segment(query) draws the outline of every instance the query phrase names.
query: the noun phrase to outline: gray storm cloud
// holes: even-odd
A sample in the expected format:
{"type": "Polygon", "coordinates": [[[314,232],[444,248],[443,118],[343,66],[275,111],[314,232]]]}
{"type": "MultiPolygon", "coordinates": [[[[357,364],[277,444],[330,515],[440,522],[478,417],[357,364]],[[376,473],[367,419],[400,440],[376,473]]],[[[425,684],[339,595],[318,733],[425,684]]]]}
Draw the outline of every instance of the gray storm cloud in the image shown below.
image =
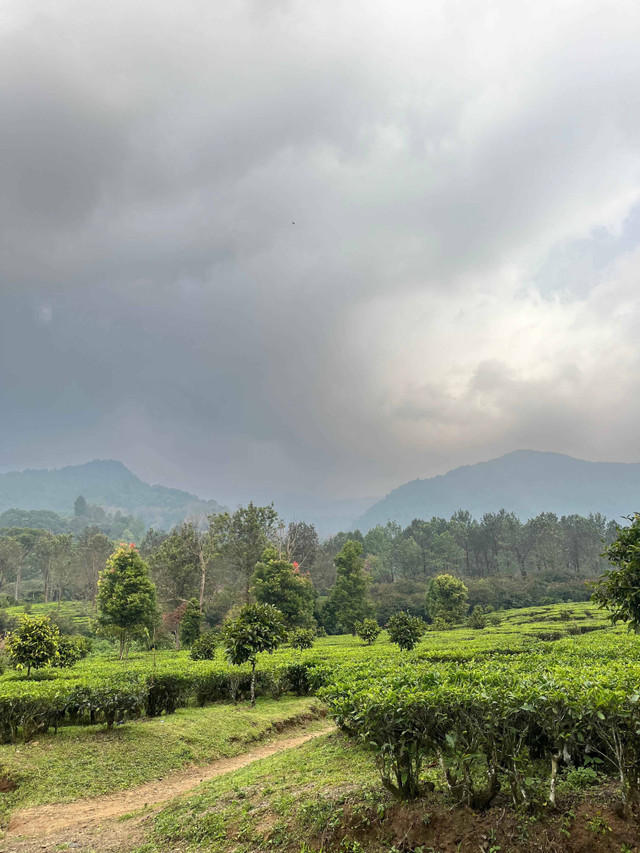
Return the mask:
{"type": "Polygon", "coordinates": [[[345,497],[379,493],[403,481],[523,446],[606,459],[637,460],[639,228],[635,228],[640,192],[640,23],[635,2],[425,3],[196,2],[7,2],[0,13],[0,362],[1,468],[50,467],[98,457],[117,457],[150,480],[169,482],[227,502],[295,493],[345,497]]]}

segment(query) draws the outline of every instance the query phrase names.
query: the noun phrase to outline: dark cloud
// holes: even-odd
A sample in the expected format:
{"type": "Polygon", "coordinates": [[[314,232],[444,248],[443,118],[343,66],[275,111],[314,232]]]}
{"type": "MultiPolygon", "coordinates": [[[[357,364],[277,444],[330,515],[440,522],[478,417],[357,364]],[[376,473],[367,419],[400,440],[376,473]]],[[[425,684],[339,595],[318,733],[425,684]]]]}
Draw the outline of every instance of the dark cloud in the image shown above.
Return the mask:
{"type": "Polygon", "coordinates": [[[274,2],[100,4],[70,0],[50,6],[16,0],[5,8],[0,67],[0,413],[4,429],[0,467],[51,466],[97,457],[118,457],[148,479],[165,480],[229,503],[259,495],[359,496],[385,490],[400,481],[523,445],[609,458],[638,458],[632,417],[609,417],[634,386],[638,350],[623,330],[635,327],[636,229],[628,217],[639,197],[638,20],[634,3],[506,3],[484,9],[470,3],[313,5],[305,0],[274,2]],[[612,407],[592,405],[595,388],[612,407]]]}

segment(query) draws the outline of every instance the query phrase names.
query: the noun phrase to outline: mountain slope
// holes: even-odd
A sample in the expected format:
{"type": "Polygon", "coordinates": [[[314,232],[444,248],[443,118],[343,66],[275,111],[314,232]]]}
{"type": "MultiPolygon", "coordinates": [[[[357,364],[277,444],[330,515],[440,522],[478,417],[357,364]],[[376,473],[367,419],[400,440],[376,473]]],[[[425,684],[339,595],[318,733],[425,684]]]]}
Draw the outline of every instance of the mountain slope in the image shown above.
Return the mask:
{"type": "Polygon", "coordinates": [[[354,525],[364,531],[393,519],[405,527],[415,518],[450,517],[457,509],[467,509],[476,517],[505,508],[525,520],[545,510],[563,514],[598,512],[615,519],[640,509],[640,463],[590,462],[555,453],[522,450],[510,453],[490,461],[457,468],[443,475],[427,479],[418,479],[397,488],[375,504],[354,525]]]}
{"type": "Polygon", "coordinates": [[[89,504],[96,504],[112,512],[116,510],[142,517],[146,524],[167,528],[192,515],[219,511],[223,508],[214,501],[202,501],[198,497],[187,492],[158,485],[149,485],[141,480],[120,462],[109,460],[95,460],[85,464],[50,470],[42,469],[0,474],[0,512],[13,508],[29,510],[47,509],[64,514],[72,514],[75,500],[81,493],[89,504]]]}

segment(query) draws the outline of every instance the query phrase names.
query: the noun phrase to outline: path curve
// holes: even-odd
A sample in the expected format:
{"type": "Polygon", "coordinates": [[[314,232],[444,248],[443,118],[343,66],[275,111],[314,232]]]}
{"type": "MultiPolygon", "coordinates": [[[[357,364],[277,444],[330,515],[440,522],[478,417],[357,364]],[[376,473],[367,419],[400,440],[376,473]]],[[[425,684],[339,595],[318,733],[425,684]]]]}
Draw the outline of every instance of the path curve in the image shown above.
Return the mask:
{"type": "Polygon", "coordinates": [[[258,760],[301,745],[334,729],[333,725],[314,731],[269,743],[233,757],[219,759],[207,765],[173,773],[167,777],[113,794],[77,800],[67,803],[50,804],[32,807],[18,811],[11,819],[5,837],[15,836],[28,837],[51,835],[62,830],[94,826],[107,819],[119,817],[145,807],[155,807],[190,790],[200,783],[244,767],[258,760]]]}

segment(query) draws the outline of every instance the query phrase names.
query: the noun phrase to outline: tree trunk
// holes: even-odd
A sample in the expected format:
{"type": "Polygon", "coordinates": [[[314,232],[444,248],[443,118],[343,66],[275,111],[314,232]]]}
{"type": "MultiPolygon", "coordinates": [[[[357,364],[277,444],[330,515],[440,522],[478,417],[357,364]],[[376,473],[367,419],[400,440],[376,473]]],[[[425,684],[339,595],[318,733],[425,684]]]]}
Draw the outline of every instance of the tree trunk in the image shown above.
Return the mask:
{"type": "Polygon", "coordinates": [[[199,607],[200,613],[202,616],[203,611],[204,595],[205,591],[206,573],[206,562],[203,555],[202,550],[200,550],[199,557],[201,569],[201,579],[200,590],[199,607]]]}
{"type": "Polygon", "coordinates": [[[256,663],[255,658],[252,662],[251,690],[251,704],[253,708],[255,705],[255,673],[256,663]]]}
{"type": "Polygon", "coordinates": [[[16,604],[19,600],[20,592],[21,579],[22,565],[19,565],[17,572],[17,575],[15,585],[15,598],[16,604]]]}
{"type": "Polygon", "coordinates": [[[120,636],[120,649],[119,660],[122,660],[124,655],[125,645],[125,635],[123,631],[120,636]]]}

